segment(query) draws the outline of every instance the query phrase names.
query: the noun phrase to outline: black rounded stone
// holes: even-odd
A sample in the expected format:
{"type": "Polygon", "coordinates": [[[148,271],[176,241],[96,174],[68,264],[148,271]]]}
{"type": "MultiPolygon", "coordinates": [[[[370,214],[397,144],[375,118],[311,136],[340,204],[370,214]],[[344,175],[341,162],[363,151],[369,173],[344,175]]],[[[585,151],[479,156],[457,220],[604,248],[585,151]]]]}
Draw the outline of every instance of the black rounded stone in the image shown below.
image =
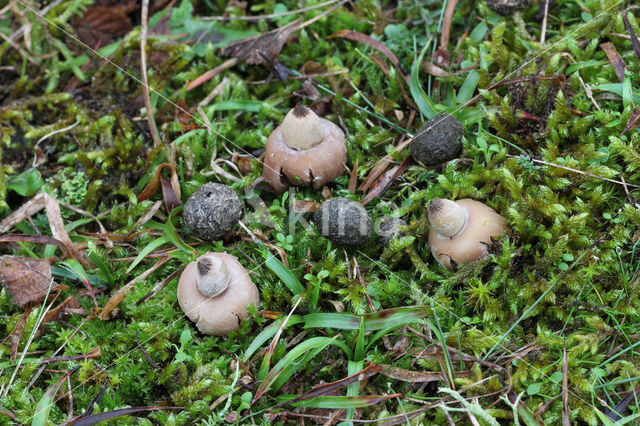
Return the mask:
{"type": "Polygon", "coordinates": [[[461,138],[464,134],[464,129],[461,123],[455,118],[448,114],[440,114],[427,122],[422,126],[410,144],[410,152],[414,159],[426,165],[435,165],[457,158],[462,148],[461,138]]]}
{"type": "Polygon", "coordinates": [[[487,0],[487,6],[492,10],[500,14],[505,15],[509,15],[514,13],[527,7],[531,0],[487,0]]]}
{"type": "Polygon", "coordinates": [[[243,214],[243,205],[239,198],[233,189],[226,185],[217,183],[206,183],[196,190],[186,203],[183,212],[183,218],[186,227],[199,238],[203,240],[210,241],[220,239],[224,234],[233,229],[243,214]]]}
{"type": "Polygon", "coordinates": [[[407,224],[404,220],[397,218],[383,217],[380,222],[377,232],[377,241],[385,247],[387,247],[393,238],[397,236],[399,237],[404,235],[399,229],[399,228],[407,226],[407,224]]]}
{"type": "Polygon", "coordinates": [[[332,198],[325,201],[321,206],[314,214],[313,220],[316,226],[324,237],[339,245],[350,246],[358,246],[367,243],[372,233],[372,219],[364,208],[360,204],[344,198],[332,198]]]}

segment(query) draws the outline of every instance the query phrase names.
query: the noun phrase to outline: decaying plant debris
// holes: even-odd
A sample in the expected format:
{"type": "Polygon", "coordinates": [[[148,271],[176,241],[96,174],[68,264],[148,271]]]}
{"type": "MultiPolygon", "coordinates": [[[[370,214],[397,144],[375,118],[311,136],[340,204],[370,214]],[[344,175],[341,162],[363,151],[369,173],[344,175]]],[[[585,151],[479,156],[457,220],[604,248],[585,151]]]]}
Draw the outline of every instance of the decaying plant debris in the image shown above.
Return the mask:
{"type": "Polygon", "coordinates": [[[485,1],[366,1],[194,2],[85,0],[29,2],[9,0],[0,5],[0,419],[15,423],[90,423],[105,420],[121,423],[202,424],[330,424],[379,420],[381,424],[596,424],[639,417],[640,277],[640,130],[640,9],[629,0],[523,1],[505,15],[494,12],[485,1]],[[336,178],[314,188],[289,182],[279,194],[263,178],[266,139],[298,103],[336,124],[346,136],[347,158],[336,178]],[[227,252],[240,262],[260,291],[260,306],[250,306],[238,329],[223,337],[203,335],[183,313],[176,298],[176,287],[184,266],[208,252],[227,252]],[[481,259],[444,268],[431,257],[426,207],[435,199],[459,200],[469,198],[486,204],[506,220],[506,232],[492,239],[481,259]],[[199,240],[184,223],[184,202],[209,181],[229,185],[240,201],[232,226],[213,241],[199,240]],[[367,211],[367,236],[355,246],[325,239],[311,217],[329,199],[348,199],[367,211]],[[455,152],[432,162],[413,158],[409,147],[425,122],[442,116],[457,122],[455,152]]]}

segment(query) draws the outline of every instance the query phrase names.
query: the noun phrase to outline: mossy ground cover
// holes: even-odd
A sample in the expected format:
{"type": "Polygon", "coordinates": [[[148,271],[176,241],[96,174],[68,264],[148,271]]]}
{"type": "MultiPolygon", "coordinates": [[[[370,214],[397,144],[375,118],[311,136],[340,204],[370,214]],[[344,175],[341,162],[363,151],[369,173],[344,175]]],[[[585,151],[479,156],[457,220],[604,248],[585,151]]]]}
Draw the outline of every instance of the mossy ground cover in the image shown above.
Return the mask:
{"type": "MultiPolygon", "coordinates": [[[[39,304],[27,315],[17,348],[20,367],[11,359],[11,340],[0,344],[0,422],[30,423],[47,408],[48,422],[59,423],[89,410],[98,413],[138,406],[183,407],[117,418],[125,424],[281,423],[372,420],[432,424],[561,423],[565,414],[574,424],[598,424],[616,405],[629,422],[640,413],[634,391],[640,379],[638,292],[640,210],[635,199],[640,178],[639,132],[633,127],[640,101],[640,61],[629,38],[640,33],[637,8],[623,12],[632,2],[608,0],[551,0],[544,26],[544,1],[534,1],[521,12],[505,17],[489,10],[484,1],[460,1],[453,12],[445,62],[435,67],[446,2],[382,2],[371,0],[345,3],[289,37],[276,61],[288,69],[315,76],[315,91],[300,79],[242,61],[190,91],[186,85],[228,60],[219,53],[227,43],[320,15],[332,5],[287,15],[302,6],[294,1],[253,3],[214,1],[177,3],[151,12],[147,45],[147,64],[153,114],[162,143],[155,149],[147,123],[140,77],[140,11],[133,1],[131,29],[98,46],[101,58],[71,37],[91,1],[55,1],[42,19],[34,13],[46,4],[0,1],[0,211],[3,219],[40,191],[96,217],[103,224],[63,205],[62,218],[72,239],[93,262],[84,269],[96,293],[98,310],[59,249],[29,242],[1,243],[0,254],[51,259],[55,282],[66,285],[57,300],[76,296],[87,312],[35,327],[47,306],[39,304]],[[455,115],[465,127],[461,158],[431,168],[413,165],[365,207],[376,223],[385,215],[405,219],[408,229],[385,249],[373,239],[365,246],[346,250],[324,240],[314,226],[291,221],[293,200],[323,201],[323,192],[301,187],[280,196],[254,186],[263,169],[255,155],[288,110],[299,102],[312,105],[347,131],[348,165],[360,185],[386,154],[397,164],[408,158],[409,149],[394,150],[428,119],[443,111],[455,115]],[[252,271],[262,297],[261,306],[228,337],[205,337],[185,318],[176,301],[176,277],[150,299],[144,296],[188,261],[209,250],[230,252],[252,271]],[[490,257],[448,271],[433,261],[428,246],[425,207],[431,198],[471,198],[485,202],[505,217],[510,231],[496,243],[490,257]],[[218,181],[231,185],[247,205],[243,223],[226,242],[201,243],[184,227],[179,207],[169,213],[164,205],[140,228],[137,223],[163,195],[137,200],[163,163],[173,164],[183,203],[203,182],[218,181]],[[320,384],[383,365],[376,374],[292,406],[269,409],[320,384]],[[395,66],[369,45],[333,35],[351,29],[383,43],[399,58],[395,66]],[[110,315],[96,316],[117,290],[152,267],[160,258],[165,261],[135,284],[110,315]],[[611,42],[625,67],[615,70],[601,44],[611,42]],[[41,363],[45,358],[85,355],[100,346],[100,357],[41,363]],[[266,349],[294,305],[293,314],[273,348],[266,349]],[[48,393],[69,370],[74,372],[52,399],[48,393]],[[376,316],[374,312],[415,305],[412,309],[376,316]],[[196,107],[218,86],[218,94],[197,111],[196,107]],[[212,22],[198,17],[224,15],[233,19],[212,22]],[[234,19],[248,15],[276,15],[256,20],[234,19]],[[8,41],[24,25],[28,36],[8,41]]],[[[0,294],[0,321],[3,339],[19,325],[23,312],[4,289],[0,294]]],[[[45,213],[40,213],[12,228],[12,234],[51,234],[45,213]]],[[[328,185],[331,195],[360,201],[366,194],[350,190],[350,172],[328,185]]]]}

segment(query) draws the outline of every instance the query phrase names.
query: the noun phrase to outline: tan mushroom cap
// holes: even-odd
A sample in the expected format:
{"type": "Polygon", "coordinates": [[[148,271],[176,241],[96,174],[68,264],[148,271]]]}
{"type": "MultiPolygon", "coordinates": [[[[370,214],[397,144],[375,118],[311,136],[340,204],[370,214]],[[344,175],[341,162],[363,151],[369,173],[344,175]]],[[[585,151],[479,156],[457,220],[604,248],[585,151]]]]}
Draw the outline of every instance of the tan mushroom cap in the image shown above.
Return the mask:
{"type": "Polygon", "coordinates": [[[455,205],[461,207],[466,219],[460,230],[454,235],[450,237],[440,234],[432,224],[428,238],[432,254],[441,265],[451,270],[458,264],[477,260],[490,254],[488,250],[492,243],[491,238],[504,234],[505,230],[505,219],[491,208],[480,202],[469,199],[455,200],[455,205]]]}
{"type": "Polygon", "coordinates": [[[187,265],[179,280],[177,292],[178,301],[181,308],[190,320],[196,323],[197,328],[204,334],[220,336],[239,329],[239,323],[249,315],[246,306],[251,305],[258,307],[260,298],[258,290],[245,269],[238,261],[236,257],[226,253],[208,253],[204,256],[216,257],[223,260],[229,274],[229,285],[222,293],[213,297],[207,297],[199,291],[196,281],[196,277],[198,270],[197,261],[191,262],[187,265]]]}
{"type": "Polygon", "coordinates": [[[290,186],[301,185],[311,185],[314,189],[318,189],[323,185],[344,173],[347,159],[347,152],[345,142],[345,135],[339,127],[330,121],[319,117],[308,108],[302,107],[307,111],[309,119],[313,124],[308,126],[296,123],[296,128],[286,133],[290,139],[292,134],[297,134],[299,139],[305,130],[321,131],[321,138],[318,143],[318,133],[310,134],[308,141],[298,140],[294,145],[301,148],[296,149],[290,146],[291,141],[285,142],[283,127],[284,123],[276,128],[269,136],[265,148],[265,153],[263,163],[263,176],[272,186],[276,191],[283,192],[290,186]]]}

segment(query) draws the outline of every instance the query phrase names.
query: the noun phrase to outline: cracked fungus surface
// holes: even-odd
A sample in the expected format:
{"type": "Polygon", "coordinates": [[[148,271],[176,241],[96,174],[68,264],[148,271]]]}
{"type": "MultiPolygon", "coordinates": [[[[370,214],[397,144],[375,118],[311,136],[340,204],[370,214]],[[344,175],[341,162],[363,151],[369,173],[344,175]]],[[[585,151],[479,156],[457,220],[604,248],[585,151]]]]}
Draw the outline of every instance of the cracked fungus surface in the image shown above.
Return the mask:
{"type": "Polygon", "coordinates": [[[207,183],[198,188],[188,200],[185,205],[183,215],[186,227],[199,238],[208,241],[219,239],[227,232],[231,230],[241,218],[243,214],[243,207],[236,193],[231,188],[226,185],[215,183],[207,183]]]}

